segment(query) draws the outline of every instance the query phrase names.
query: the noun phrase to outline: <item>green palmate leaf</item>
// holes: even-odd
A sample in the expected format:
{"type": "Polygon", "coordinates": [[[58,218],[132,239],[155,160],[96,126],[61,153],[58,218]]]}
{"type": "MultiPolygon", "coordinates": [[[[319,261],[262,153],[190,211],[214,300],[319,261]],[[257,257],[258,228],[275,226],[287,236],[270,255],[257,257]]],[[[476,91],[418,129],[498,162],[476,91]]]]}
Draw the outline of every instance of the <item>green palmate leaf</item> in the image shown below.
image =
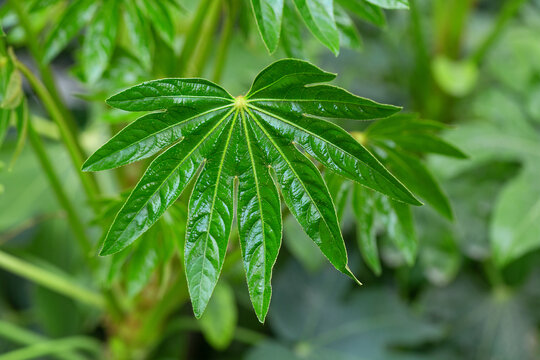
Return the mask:
{"type": "Polygon", "coordinates": [[[43,57],[43,61],[47,63],[54,59],[68,44],[84,25],[91,20],[97,8],[98,4],[96,1],[90,0],[77,0],[72,2],[63,14],[52,31],[48,36],[45,45],[43,57]]]}
{"type": "Polygon", "coordinates": [[[282,236],[280,189],[286,205],[307,234],[337,269],[354,278],[347,265],[347,255],[332,197],[318,169],[304,153],[311,155],[331,171],[404,202],[419,204],[412,194],[377,161],[375,157],[341,128],[319,117],[358,119],[363,120],[391,115],[400,109],[356,96],[336,87],[310,84],[332,80],[335,76],[303,61],[288,59],[273,63],[258,75],[247,95],[234,98],[221,87],[203,79],[163,79],[140,84],[111,97],[108,102],[111,106],[128,111],[160,111],[143,116],[121,131],[88,159],[82,168],[87,171],[110,169],[148,157],[166,148],[150,165],[116,217],[104,241],[101,255],[113,254],[125,248],[152,226],[176,200],[191,180],[197,177],[190,197],[184,255],[188,286],[195,315],[200,318],[218,281],[223,264],[231,231],[236,196],[239,237],[250,297],[259,320],[264,321],[270,303],[272,268],[277,258],[282,236]]]}
{"type": "Polygon", "coordinates": [[[268,50],[271,53],[275,51],[278,45],[281,31],[281,25],[283,14],[284,0],[252,0],[251,2],[259,31],[268,50]]]}
{"type": "Polygon", "coordinates": [[[337,56],[339,52],[340,37],[334,17],[333,0],[293,0],[300,14],[306,25],[315,37],[332,51],[337,56]]]}
{"type": "Polygon", "coordinates": [[[368,2],[383,8],[390,9],[408,9],[409,7],[409,1],[407,0],[365,0],[368,2]]]}
{"type": "Polygon", "coordinates": [[[119,11],[118,0],[109,0],[104,2],[96,15],[94,20],[89,25],[82,48],[82,53],[81,62],[86,80],[90,83],[93,83],[99,79],[108,66],[111,57],[114,50],[118,26],[117,16],[119,11]]]}

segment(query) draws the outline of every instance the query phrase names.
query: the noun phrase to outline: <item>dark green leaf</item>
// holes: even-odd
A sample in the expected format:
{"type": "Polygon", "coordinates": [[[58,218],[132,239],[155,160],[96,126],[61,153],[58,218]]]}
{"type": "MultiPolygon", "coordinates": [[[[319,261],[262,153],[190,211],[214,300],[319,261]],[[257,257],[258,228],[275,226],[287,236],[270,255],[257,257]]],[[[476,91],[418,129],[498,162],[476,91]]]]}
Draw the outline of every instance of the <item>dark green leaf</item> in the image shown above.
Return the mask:
{"type": "Polygon", "coordinates": [[[209,155],[204,164],[204,169],[199,176],[191,194],[189,205],[188,219],[184,257],[188,286],[195,316],[200,318],[205,309],[220,275],[226,253],[233,217],[233,198],[236,161],[235,140],[232,135],[238,136],[236,125],[242,123],[236,111],[231,121],[225,125],[216,139],[208,144],[207,150],[209,155]]]}
{"type": "Polygon", "coordinates": [[[96,171],[116,168],[148,157],[177,142],[207,123],[223,117],[230,109],[223,107],[202,111],[187,106],[171,108],[166,111],[145,115],[123,129],[90,157],[83,165],[83,171],[96,171]]]}
{"type": "Polygon", "coordinates": [[[261,148],[266,152],[268,164],[275,170],[277,179],[280,185],[284,200],[291,212],[302,226],[307,234],[314,240],[324,254],[337,269],[354,278],[347,266],[347,256],[336,213],[331,197],[321,175],[315,165],[302,154],[286,139],[273,129],[259,116],[248,110],[248,117],[251,121],[251,127],[261,148]]]}
{"type": "Polygon", "coordinates": [[[153,225],[176,200],[192,178],[199,174],[190,196],[184,257],[188,286],[195,315],[201,316],[217,283],[223,265],[234,215],[234,182],[238,181],[237,215],[241,250],[251,299],[259,320],[264,321],[270,301],[272,268],[276,260],[281,242],[281,207],[276,183],[280,187],[285,202],[304,230],[337,269],[355,279],[348,267],[346,251],[332,197],[317,167],[303,154],[304,150],[332,171],[406,202],[419,204],[408,190],[384,168],[376,158],[342,129],[325,120],[301,115],[359,119],[371,119],[395,113],[398,108],[355,96],[342,89],[325,85],[305,86],[310,84],[332,80],[335,76],[303,61],[289,59],[276,62],[257,76],[247,96],[232,97],[221,87],[203,79],[163,79],[140,84],[111,97],[108,102],[111,106],[130,111],[162,111],[144,116],[123,130],[94,154],[84,165],[85,170],[109,169],[148,157],[169,147],[152,162],[116,217],[104,241],[102,256],[118,252],[130,244],[153,225]]]}
{"type": "Polygon", "coordinates": [[[320,42],[326,46],[337,56],[339,53],[339,33],[334,19],[333,0],[293,0],[302,18],[309,29],[312,33],[320,42]]]}
{"type": "Polygon", "coordinates": [[[259,31],[267,48],[270,53],[274,52],[277,48],[280,36],[283,13],[284,0],[251,0],[252,5],[259,31]]]}
{"type": "Polygon", "coordinates": [[[3,143],[9,127],[12,113],[11,110],[4,109],[0,109],[0,147],[1,147],[3,143]]]}
{"type": "Polygon", "coordinates": [[[93,21],[89,25],[82,48],[82,53],[81,62],[86,81],[92,84],[96,82],[107,68],[111,57],[114,50],[117,33],[118,23],[117,18],[119,9],[118,0],[108,0],[103,2],[93,21]]]}
{"type": "Polygon", "coordinates": [[[191,106],[199,108],[209,109],[225,105],[232,105],[233,99],[230,94],[220,87],[204,79],[163,79],[146,82],[128,89],[117,94],[108,99],[107,102],[110,106],[127,111],[150,111],[166,109],[177,106],[191,106]]]}
{"type": "Polygon", "coordinates": [[[48,63],[56,57],[68,44],[71,40],[81,29],[86,24],[91,20],[98,6],[98,2],[91,0],[77,0],[72,2],[62,15],[56,25],[48,36],[44,47],[43,62],[48,63]]]}
{"type": "Polygon", "coordinates": [[[101,254],[106,255],[120,251],[127,246],[154,224],[165,211],[180,195],[182,191],[195,174],[202,160],[201,153],[207,142],[215,141],[217,130],[223,130],[223,121],[231,115],[230,110],[226,115],[208,122],[196,129],[184,140],[171,147],[152,162],[143,176],[118,214],[109,231],[105,240],[101,254]]]}
{"type": "Polygon", "coordinates": [[[243,115],[242,120],[242,132],[241,137],[246,140],[238,143],[238,176],[239,180],[238,197],[238,227],[240,235],[240,241],[249,291],[255,311],[260,321],[264,322],[270,301],[272,268],[276,260],[281,243],[282,230],[281,217],[281,206],[278,192],[270,173],[270,169],[266,164],[266,155],[264,151],[259,145],[252,130],[248,127],[247,120],[243,115]]]}

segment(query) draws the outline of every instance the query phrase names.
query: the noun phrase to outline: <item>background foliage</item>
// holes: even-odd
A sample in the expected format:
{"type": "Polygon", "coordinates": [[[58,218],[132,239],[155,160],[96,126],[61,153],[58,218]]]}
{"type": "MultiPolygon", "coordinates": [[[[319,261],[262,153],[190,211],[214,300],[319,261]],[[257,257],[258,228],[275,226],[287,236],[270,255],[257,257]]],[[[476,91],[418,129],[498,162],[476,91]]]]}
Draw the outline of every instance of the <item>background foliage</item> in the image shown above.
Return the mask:
{"type": "Polygon", "coordinates": [[[0,73],[0,359],[30,359],[45,356],[62,359],[186,359],[190,358],[305,359],[535,359],[540,357],[538,346],[538,267],[540,240],[539,126],[540,122],[540,3],[536,0],[479,1],[409,0],[262,1],[226,0],[175,1],[123,0],[101,1],[9,0],[0,7],[2,30],[0,73]],[[353,273],[365,284],[360,288],[330,265],[289,213],[283,216],[283,245],[274,271],[272,300],[266,323],[260,324],[252,310],[235,229],[232,234],[220,281],[200,321],[193,318],[182,262],[189,197],[183,195],[137,243],[110,257],[97,257],[107,229],[150,161],[92,175],[81,173],[82,161],[114,134],[140,116],[141,112],[126,112],[106,106],[104,99],[139,82],[166,77],[204,77],[223,85],[232,95],[246,94],[255,75],[268,64],[285,57],[300,57],[338,75],[335,84],[379,102],[404,106],[404,112],[372,123],[334,120],[370,151],[426,205],[412,208],[323,170],[323,175],[335,202],[353,273]]]}

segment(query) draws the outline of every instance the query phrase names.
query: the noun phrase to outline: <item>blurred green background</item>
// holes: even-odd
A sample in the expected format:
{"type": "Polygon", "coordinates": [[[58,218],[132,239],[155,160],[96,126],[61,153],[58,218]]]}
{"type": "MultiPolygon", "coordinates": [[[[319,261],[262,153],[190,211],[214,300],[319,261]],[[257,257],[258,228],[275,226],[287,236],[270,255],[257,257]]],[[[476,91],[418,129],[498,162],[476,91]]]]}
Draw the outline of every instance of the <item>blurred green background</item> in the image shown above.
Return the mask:
{"type": "MultiPolygon", "coordinates": [[[[357,227],[350,198],[344,209],[342,227],[352,267],[365,286],[359,287],[333,269],[290,217],[284,220],[284,239],[273,280],[273,297],[267,322],[260,325],[252,311],[240,261],[228,260],[205,319],[195,321],[184,289],[177,292],[168,321],[152,341],[148,359],[357,359],[376,360],[437,359],[512,360],[539,359],[540,289],[540,98],[540,0],[416,0],[409,10],[386,11],[386,25],[378,26],[355,19],[361,39],[336,57],[303,29],[301,48],[281,48],[269,56],[256,30],[248,3],[240,3],[220,83],[235,96],[246,92],[258,71],[274,60],[288,56],[303,56],[322,68],[339,74],[336,83],[356,94],[403,107],[406,112],[450,125],[441,135],[469,156],[464,160],[432,155],[423,158],[449,200],[453,210],[453,221],[442,217],[428,205],[413,210],[419,249],[412,265],[384,234],[377,237],[382,267],[379,277],[366,265],[357,247],[357,227]]],[[[36,264],[68,274],[89,287],[95,281],[81,263],[81,253],[32,151],[26,146],[10,170],[11,157],[16,143],[16,132],[10,130],[0,153],[0,249],[36,264]]],[[[105,341],[111,349],[130,346],[126,336],[111,336],[98,311],[0,269],[0,355],[47,338],[89,341],[88,350],[105,341]]],[[[156,39],[155,50],[156,63],[151,71],[141,68],[138,58],[119,48],[103,78],[91,86],[82,80],[77,41],[73,43],[52,63],[57,84],[80,128],[83,147],[90,153],[135,116],[106,108],[103,99],[119,90],[144,80],[165,76],[182,76],[174,71],[178,60],[156,39]]],[[[33,118],[66,189],[73,201],[85,209],[76,177],[42,106],[25,85],[33,118]]],[[[157,290],[148,284],[159,269],[131,260],[121,270],[129,274],[128,292],[134,296],[157,290]]],[[[121,170],[124,181],[118,182],[115,173],[98,174],[107,191],[109,207],[118,206],[120,192],[133,186],[141,169],[138,165],[121,170]]],[[[20,61],[31,62],[26,41],[13,13],[5,3],[0,14],[4,27],[20,61]]],[[[213,78],[220,36],[208,36],[208,52],[199,72],[202,77],[213,78]]],[[[192,0],[175,13],[180,31],[197,5],[192,0]]],[[[173,237],[181,237],[186,216],[179,211],[174,218],[173,237]]],[[[46,8],[33,15],[37,25],[56,15],[46,8]]],[[[351,131],[363,131],[367,125],[343,121],[339,124],[351,131]]],[[[97,220],[86,214],[86,221],[110,222],[114,213],[105,213],[97,220]]],[[[53,358],[80,359],[80,355],[68,352],[53,358]]],[[[136,313],[125,331],[140,326],[136,313]]],[[[106,281],[111,264],[104,265],[102,277],[106,281]]],[[[143,300],[135,311],[148,312],[143,300]]],[[[90,350],[85,358],[100,358],[90,350]]],[[[94,227],[94,238],[102,234],[94,227]]],[[[160,301],[150,305],[159,309],[160,301]]]]}

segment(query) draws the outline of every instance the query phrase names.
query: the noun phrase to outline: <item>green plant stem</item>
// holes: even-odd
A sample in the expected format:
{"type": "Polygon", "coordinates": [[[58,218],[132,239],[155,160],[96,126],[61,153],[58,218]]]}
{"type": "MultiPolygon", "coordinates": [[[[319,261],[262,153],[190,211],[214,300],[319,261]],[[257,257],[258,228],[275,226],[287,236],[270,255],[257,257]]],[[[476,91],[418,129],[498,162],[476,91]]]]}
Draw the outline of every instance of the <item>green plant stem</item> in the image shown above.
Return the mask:
{"type": "Polygon", "coordinates": [[[60,181],[56,174],[52,164],[46,152],[46,150],[40,138],[35,131],[31,122],[28,122],[28,138],[32,147],[55,194],[60,204],[65,211],[72,229],[78,240],[84,252],[85,257],[86,259],[92,250],[92,245],[86,234],[82,221],[64,190],[60,181]]]}
{"type": "Polygon", "coordinates": [[[44,287],[64,295],[81,302],[98,308],[103,309],[105,305],[105,300],[101,295],[80,286],[76,281],[71,279],[66,275],[60,275],[47,270],[8,254],[0,250],[0,267],[17,275],[34,282],[44,287]]]}
{"type": "MultiPolygon", "coordinates": [[[[67,107],[62,100],[60,96],[50,67],[42,62],[42,50],[37,41],[39,36],[34,31],[28,14],[23,5],[24,2],[19,0],[8,0],[15,11],[19,20],[19,22],[25,33],[27,44],[30,51],[38,67],[42,80],[51,96],[65,119],[67,119],[67,125],[72,135],[76,134],[76,127],[74,119],[67,107]]],[[[82,147],[78,149],[82,152],[82,147]]]]}
{"type": "Polygon", "coordinates": [[[27,360],[39,358],[44,356],[58,354],[73,351],[79,349],[88,351],[94,354],[96,359],[102,358],[102,352],[100,344],[96,340],[86,337],[77,336],[63,339],[46,341],[37,343],[21,349],[15,350],[0,356],[0,360],[27,360]]]}
{"type": "Polygon", "coordinates": [[[213,38],[218,24],[221,7],[221,0],[213,0],[208,10],[207,8],[207,13],[204,25],[199,36],[199,45],[189,64],[193,64],[191,76],[201,76],[208,59],[212,46],[215,40],[213,38]]]}
{"type": "Polygon", "coordinates": [[[223,71],[229,50],[230,45],[232,36],[232,33],[237,14],[237,0],[230,0],[227,9],[227,16],[225,24],[224,24],[217,52],[213,76],[212,75],[213,81],[219,83],[221,79],[223,71]]]}
{"type": "MultiPolygon", "coordinates": [[[[46,337],[10,323],[9,322],[0,320],[0,337],[4,338],[14,343],[22,345],[32,345],[40,342],[49,341],[46,337]]],[[[61,354],[57,354],[55,357],[61,360],[85,360],[85,357],[74,352],[66,352],[61,354]]]]}
{"type": "Polygon", "coordinates": [[[197,9],[195,13],[187,34],[185,40],[178,62],[178,69],[180,76],[186,76],[188,73],[188,65],[197,46],[197,44],[200,40],[200,33],[203,22],[207,15],[208,8],[213,0],[201,0],[197,9]]]}
{"type": "Polygon", "coordinates": [[[510,19],[513,18],[520,8],[525,2],[527,0],[510,0],[504,3],[502,10],[499,13],[497,19],[493,28],[489,34],[482,43],[476,50],[471,57],[471,58],[476,64],[480,64],[482,62],[486,55],[496,42],[496,41],[500,36],[503,30],[510,19]]]}
{"type": "Polygon", "coordinates": [[[63,116],[47,89],[31,71],[31,70],[19,61],[16,61],[16,66],[26,78],[42,102],[49,113],[52,119],[57,125],[63,142],[69,154],[78,176],[82,184],[88,199],[94,208],[97,206],[97,198],[98,190],[97,185],[90,173],[83,173],[81,169],[83,163],[84,157],[73,134],[71,133],[63,116]]]}

